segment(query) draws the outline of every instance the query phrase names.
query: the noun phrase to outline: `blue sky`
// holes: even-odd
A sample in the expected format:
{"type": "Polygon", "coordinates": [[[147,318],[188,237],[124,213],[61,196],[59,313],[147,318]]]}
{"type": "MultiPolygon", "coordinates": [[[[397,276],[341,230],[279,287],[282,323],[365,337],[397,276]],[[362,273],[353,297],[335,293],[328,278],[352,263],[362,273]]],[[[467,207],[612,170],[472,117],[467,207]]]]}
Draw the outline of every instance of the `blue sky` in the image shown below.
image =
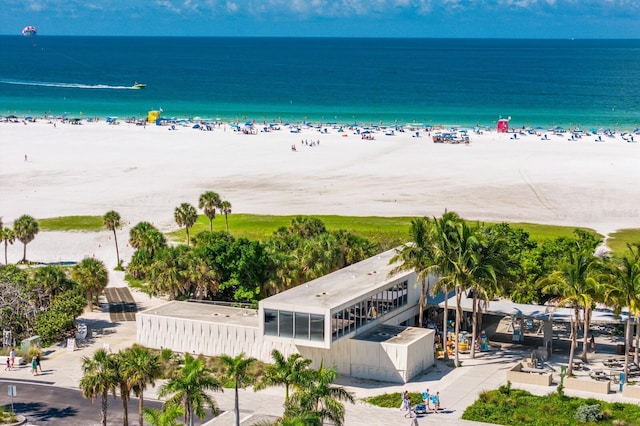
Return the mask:
{"type": "Polygon", "coordinates": [[[36,25],[40,35],[135,35],[172,36],[290,36],[355,37],[424,37],[575,38],[640,38],[640,0],[143,0],[3,0],[0,9],[0,35],[18,34],[25,25],[36,25]]]}

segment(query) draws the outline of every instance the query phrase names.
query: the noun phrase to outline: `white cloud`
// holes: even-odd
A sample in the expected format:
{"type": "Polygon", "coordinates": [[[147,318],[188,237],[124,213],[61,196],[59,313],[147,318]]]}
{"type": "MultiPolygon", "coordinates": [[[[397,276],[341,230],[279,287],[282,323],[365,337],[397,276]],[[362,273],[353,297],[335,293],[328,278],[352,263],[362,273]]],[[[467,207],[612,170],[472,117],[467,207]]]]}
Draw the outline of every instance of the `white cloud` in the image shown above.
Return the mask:
{"type": "Polygon", "coordinates": [[[225,6],[225,8],[228,12],[233,13],[234,13],[238,12],[239,8],[238,4],[234,2],[228,1],[225,6]]]}

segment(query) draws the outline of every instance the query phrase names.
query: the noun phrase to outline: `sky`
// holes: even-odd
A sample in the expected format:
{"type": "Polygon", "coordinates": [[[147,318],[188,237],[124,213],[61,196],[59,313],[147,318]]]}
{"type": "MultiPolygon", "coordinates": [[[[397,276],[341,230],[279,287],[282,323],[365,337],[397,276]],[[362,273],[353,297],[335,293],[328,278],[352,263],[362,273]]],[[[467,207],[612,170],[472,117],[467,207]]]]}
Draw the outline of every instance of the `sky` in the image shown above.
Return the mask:
{"type": "Polygon", "coordinates": [[[225,36],[334,37],[507,38],[640,38],[640,0],[2,0],[0,7],[0,35],[19,35],[24,26],[35,25],[39,35],[139,36],[225,36]]]}

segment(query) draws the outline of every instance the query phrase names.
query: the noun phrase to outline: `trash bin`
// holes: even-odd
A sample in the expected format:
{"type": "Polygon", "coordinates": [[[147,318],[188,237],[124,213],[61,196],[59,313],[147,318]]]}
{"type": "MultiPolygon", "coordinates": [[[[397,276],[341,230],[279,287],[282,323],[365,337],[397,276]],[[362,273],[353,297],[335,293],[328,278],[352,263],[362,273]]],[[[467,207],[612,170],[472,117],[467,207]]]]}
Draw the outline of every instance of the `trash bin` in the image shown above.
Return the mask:
{"type": "Polygon", "coordinates": [[[619,344],[617,345],[616,354],[619,355],[624,355],[625,353],[625,345],[623,344],[619,344]]]}

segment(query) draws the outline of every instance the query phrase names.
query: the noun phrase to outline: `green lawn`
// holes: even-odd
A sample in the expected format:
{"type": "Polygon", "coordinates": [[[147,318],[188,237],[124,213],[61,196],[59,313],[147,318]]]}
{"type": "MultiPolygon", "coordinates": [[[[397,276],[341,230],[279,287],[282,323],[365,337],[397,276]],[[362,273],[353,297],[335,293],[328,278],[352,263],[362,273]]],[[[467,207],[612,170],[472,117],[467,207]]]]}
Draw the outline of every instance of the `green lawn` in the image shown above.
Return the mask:
{"type": "Polygon", "coordinates": [[[103,220],[101,216],[66,216],[64,217],[37,219],[40,230],[45,231],[81,231],[92,232],[105,230],[103,220]]]}
{"type": "Polygon", "coordinates": [[[543,426],[596,425],[637,425],[640,418],[640,406],[635,404],[617,403],[612,403],[591,398],[586,399],[561,395],[556,392],[543,396],[535,396],[524,390],[512,389],[507,385],[495,390],[482,392],[477,400],[464,411],[462,419],[507,425],[536,426],[543,426]],[[603,418],[596,422],[589,422],[583,423],[574,417],[580,406],[597,404],[603,418]]]}
{"type": "Polygon", "coordinates": [[[621,230],[611,234],[608,241],[608,245],[613,252],[617,254],[627,254],[627,249],[626,244],[635,242],[640,243],[640,229],[627,229],[621,230]]]}

